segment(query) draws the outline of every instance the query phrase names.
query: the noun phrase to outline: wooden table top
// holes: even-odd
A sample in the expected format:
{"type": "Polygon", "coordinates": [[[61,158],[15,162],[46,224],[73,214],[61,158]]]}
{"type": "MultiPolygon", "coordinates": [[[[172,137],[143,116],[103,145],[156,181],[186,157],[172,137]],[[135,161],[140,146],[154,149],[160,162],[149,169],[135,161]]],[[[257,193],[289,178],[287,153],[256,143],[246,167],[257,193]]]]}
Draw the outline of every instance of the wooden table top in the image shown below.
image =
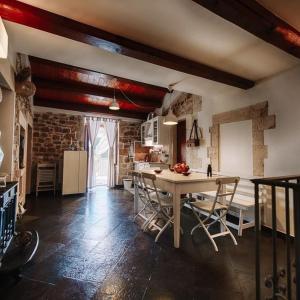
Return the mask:
{"type": "Polygon", "coordinates": [[[182,183],[203,182],[209,182],[214,181],[218,178],[223,178],[227,176],[214,175],[211,177],[207,177],[207,174],[203,173],[199,173],[193,172],[190,175],[186,176],[173,172],[169,170],[163,170],[160,174],[156,174],[153,170],[146,169],[142,169],[141,172],[153,174],[155,174],[157,179],[159,179],[174,183],[182,183]]]}

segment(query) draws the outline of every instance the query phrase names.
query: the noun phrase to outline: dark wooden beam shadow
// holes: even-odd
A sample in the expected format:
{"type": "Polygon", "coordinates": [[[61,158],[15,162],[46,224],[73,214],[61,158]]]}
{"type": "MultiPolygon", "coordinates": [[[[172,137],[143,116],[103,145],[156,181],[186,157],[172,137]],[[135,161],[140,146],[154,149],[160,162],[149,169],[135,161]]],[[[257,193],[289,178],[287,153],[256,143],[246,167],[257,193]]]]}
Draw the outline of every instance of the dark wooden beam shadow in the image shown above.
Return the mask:
{"type": "Polygon", "coordinates": [[[117,53],[147,62],[189,74],[215,81],[225,84],[244,89],[248,89],[254,86],[254,82],[236,75],[214,68],[210,66],[181,57],[137,42],[82,23],[61,16],[29,5],[15,0],[2,0],[0,4],[0,15],[3,19],[21,24],[84,43],[100,48],[113,53],[117,53]]]}

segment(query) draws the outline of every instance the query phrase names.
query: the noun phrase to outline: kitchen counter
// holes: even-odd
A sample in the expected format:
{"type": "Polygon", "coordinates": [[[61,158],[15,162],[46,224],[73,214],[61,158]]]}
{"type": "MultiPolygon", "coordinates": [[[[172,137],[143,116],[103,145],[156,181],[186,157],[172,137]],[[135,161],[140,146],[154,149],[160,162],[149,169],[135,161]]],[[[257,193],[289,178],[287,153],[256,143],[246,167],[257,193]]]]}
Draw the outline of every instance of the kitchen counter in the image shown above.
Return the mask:
{"type": "Polygon", "coordinates": [[[158,168],[167,169],[169,168],[169,164],[160,162],[152,162],[138,161],[134,161],[134,168],[135,170],[139,170],[149,168],[153,168],[157,167],[158,168]]]}

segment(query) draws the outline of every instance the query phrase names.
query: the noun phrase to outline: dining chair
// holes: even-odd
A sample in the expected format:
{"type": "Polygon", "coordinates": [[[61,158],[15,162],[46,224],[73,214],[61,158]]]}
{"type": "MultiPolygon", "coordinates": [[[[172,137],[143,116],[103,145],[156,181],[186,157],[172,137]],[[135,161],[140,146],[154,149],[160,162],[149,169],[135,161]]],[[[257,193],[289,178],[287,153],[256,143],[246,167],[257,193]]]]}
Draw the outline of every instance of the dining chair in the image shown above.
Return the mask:
{"type": "MultiPolygon", "coordinates": [[[[147,223],[144,227],[144,232],[148,229],[153,227],[159,231],[155,238],[155,242],[157,242],[163,232],[167,229],[169,225],[173,225],[174,221],[174,216],[172,212],[173,204],[173,199],[171,194],[163,192],[157,188],[156,183],[156,175],[142,172],[142,176],[141,174],[147,197],[149,202],[153,203],[152,207],[156,212],[148,219],[147,223]],[[161,219],[165,222],[163,225],[158,224],[161,219]]],[[[186,197],[180,201],[182,201],[182,206],[186,201],[186,197]]],[[[181,227],[181,232],[183,235],[183,231],[181,227]]]]}
{"type": "Polygon", "coordinates": [[[240,179],[239,177],[227,177],[225,178],[220,178],[216,179],[217,190],[213,201],[209,200],[197,200],[193,202],[189,199],[189,203],[191,207],[193,212],[199,223],[191,230],[191,236],[197,228],[203,228],[213,245],[216,252],[218,252],[218,248],[214,239],[221,236],[230,235],[231,238],[236,246],[237,242],[234,236],[226,224],[226,216],[229,210],[236,191],[236,189],[240,179]],[[209,231],[209,227],[218,222],[220,223],[220,233],[211,234],[209,231]],[[226,192],[225,185],[234,185],[230,192],[226,192]],[[204,219],[200,219],[202,215],[205,215],[204,219]],[[222,232],[221,230],[222,225],[224,230],[222,232]]]}
{"type": "Polygon", "coordinates": [[[147,225],[149,220],[156,211],[153,207],[153,201],[149,201],[149,199],[146,193],[146,189],[142,179],[141,174],[140,172],[133,171],[132,173],[133,181],[134,185],[135,197],[138,197],[138,202],[141,203],[141,207],[136,215],[134,216],[133,221],[137,221],[135,220],[139,217],[141,218],[145,221],[144,222],[141,227],[143,230],[146,225],[147,225]]]}

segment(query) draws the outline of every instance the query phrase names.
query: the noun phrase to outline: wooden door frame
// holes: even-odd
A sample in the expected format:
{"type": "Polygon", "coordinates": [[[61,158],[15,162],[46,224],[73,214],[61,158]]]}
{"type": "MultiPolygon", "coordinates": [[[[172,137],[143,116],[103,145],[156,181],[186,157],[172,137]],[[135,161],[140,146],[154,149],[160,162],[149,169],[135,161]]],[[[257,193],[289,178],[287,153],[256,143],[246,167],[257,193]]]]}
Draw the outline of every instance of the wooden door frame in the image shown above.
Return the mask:
{"type": "MultiPolygon", "coordinates": [[[[178,125],[176,125],[176,131],[175,129],[176,135],[176,140],[175,138],[176,143],[176,147],[174,147],[176,152],[174,157],[175,161],[176,164],[177,160],[177,156],[178,152],[177,154],[178,142],[177,131],[178,127],[177,127],[178,125]]],[[[184,116],[179,118],[178,119],[178,124],[181,122],[185,122],[185,127],[186,131],[187,131],[188,122],[187,117],[188,116],[184,116]]],[[[186,134],[185,140],[186,138],[187,140],[187,133],[186,134]]]]}
{"type": "Polygon", "coordinates": [[[27,127],[27,145],[26,164],[26,195],[29,194],[31,194],[32,182],[32,155],[33,137],[33,129],[32,125],[28,122],[27,127]]]}
{"type": "MultiPolygon", "coordinates": [[[[26,179],[27,161],[26,159],[25,165],[26,166],[22,169],[19,168],[20,164],[20,161],[18,165],[19,175],[19,188],[18,186],[19,192],[19,203],[23,203],[21,204],[24,205],[26,196],[26,179]]],[[[27,137],[28,131],[28,123],[23,113],[21,112],[20,111],[19,118],[19,135],[18,140],[19,138],[18,145],[19,143],[18,159],[19,157],[20,146],[21,130],[21,126],[24,130],[25,132],[24,141],[25,139],[23,158],[23,163],[27,157],[27,147],[28,135],[27,137]]]]}

